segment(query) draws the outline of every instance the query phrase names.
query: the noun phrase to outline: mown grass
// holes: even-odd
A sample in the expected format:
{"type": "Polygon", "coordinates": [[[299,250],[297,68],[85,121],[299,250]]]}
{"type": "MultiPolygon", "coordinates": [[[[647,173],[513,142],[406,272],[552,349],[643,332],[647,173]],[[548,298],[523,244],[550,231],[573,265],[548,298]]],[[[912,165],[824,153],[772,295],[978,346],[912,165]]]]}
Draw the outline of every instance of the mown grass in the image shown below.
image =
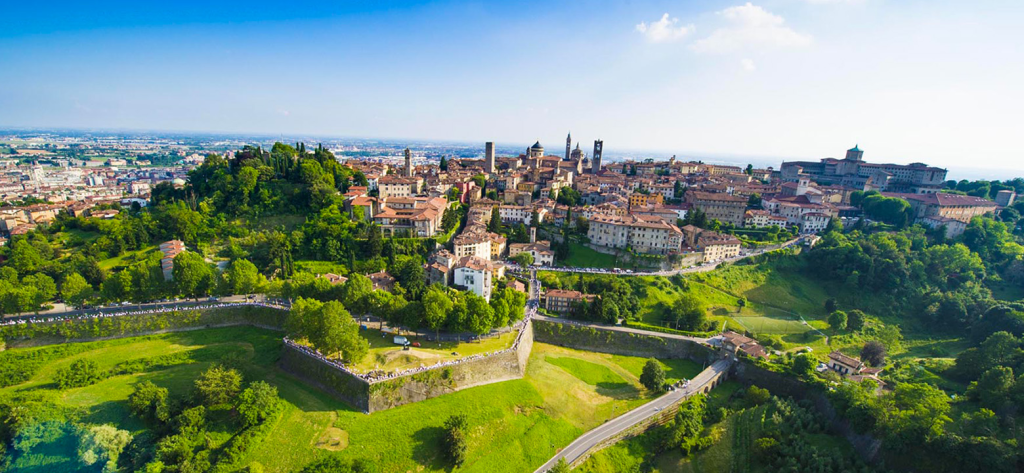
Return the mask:
{"type": "Polygon", "coordinates": [[[601,253],[586,246],[575,242],[570,242],[570,246],[569,257],[561,263],[566,266],[586,268],[599,268],[610,269],[616,267],[617,256],[611,254],[601,253]]]}
{"type": "MultiPolygon", "coordinates": [[[[169,390],[172,398],[190,395],[195,378],[215,361],[196,362],[151,368],[135,374],[111,376],[88,387],[57,391],[52,381],[55,371],[77,359],[91,359],[106,369],[126,361],[181,352],[204,353],[203,360],[230,359],[244,374],[246,382],[263,379],[277,387],[285,405],[281,418],[275,421],[263,443],[248,452],[239,465],[262,464],[267,471],[294,471],[323,454],[372,461],[381,472],[449,472],[440,454],[442,423],[453,413],[466,413],[470,422],[467,463],[457,471],[484,472],[530,472],[582,433],[647,401],[649,394],[639,385],[638,375],[644,359],[578,351],[536,343],[523,379],[477,387],[366,416],[277,368],[281,348],[280,333],[250,327],[235,327],[192,331],[82,344],[83,349],[49,360],[24,383],[0,389],[0,396],[43,394],[56,405],[80,409],[82,423],[111,423],[137,434],[147,427],[128,413],[126,399],[135,384],[146,379],[169,390]],[[327,434],[347,436],[347,447],[330,451],[316,445],[327,434]],[[601,373],[595,381],[591,373],[601,373]]],[[[11,471],[75,471],[78,467],[74,459],[76,444],[56,444],[37,450],[33,457],[21,457],[11,471]]],[[[213,447],[224,443],[237,428],[233,417],[225,412],[212,412],[207,423],[213,447]]],[[[664,360],[669,372],[691,374],[698,368],[675,360],[664,360]]]]}
{"type": "Polygon", "coordinates": [[[439,361],[453,360],[477,354],[499,351],[511,346],[518,332],[511,332],[498,336],[477,341],[455,342],[433,342],[409,337],[409,341],[420,343],[421,347],[411,347],[408,351],[393,343],[394,335],[384,334],[379,330],[369,328],[360,332],[361,336],[370,343],[370,351],[360,362],[353,365],[354,370],[364,372],[374,369],[396,370],[435,364],[439,361]]]}
{"type": "Polygon", "coordinates": [[[98,262],[99,267],[104,270],[112,270],[121,267],[126,267],[135,262],[144,260],[154,252],[160,251],[159,250],[158,246],[153,245],[139,250],[126,252],[119,256],[105,259],[98,262]]]}
{"type": "Polygon", "coordinates": [[[331,261],[307,260],[300,260],[295,262],[296,267],[298,271],[320,275],[329,273],[338,274],[343,274],[347,273],[345,265],[331,261]]]}

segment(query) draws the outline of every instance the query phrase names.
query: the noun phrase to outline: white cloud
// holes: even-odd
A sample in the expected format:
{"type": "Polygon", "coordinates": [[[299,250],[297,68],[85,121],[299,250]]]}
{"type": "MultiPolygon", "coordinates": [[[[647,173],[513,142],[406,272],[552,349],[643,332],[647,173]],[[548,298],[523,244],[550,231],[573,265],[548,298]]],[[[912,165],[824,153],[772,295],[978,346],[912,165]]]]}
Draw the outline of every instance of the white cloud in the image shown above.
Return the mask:
{"type": "Polygon", "coordinates": [[[799,33],[784,25],[785,20],[781,16],[773,14],[761,7],[748,2],[744,5],[730,7],[716,13],[727,21],[728,26],[717,29],[708,36],[695,42],[691,47],[694,51],[702,53],[725,53],[753,47],[801,47],[809,45],[812,41],[811,36],[799,33]]]}
{"type": "Polygon", "coordinates": [[[695,29],[694,24],[678,26],[679,18],[670,18],[668,13],[664,13],[660,20],[653,22],[649,24],[642,22],[636,26],[636,30],[646,36],[649,41],[656,43],[676,41],[685,37],[692,33],[695,29]]]}
{"type": "Polygon", "coordinates": [[[744,70],[750,72],[748,71],[753,71],[757,68],[756,67],[754,63],[751,59],[747,58],[745,58],[741,60],[741,65],[744,70]]]}

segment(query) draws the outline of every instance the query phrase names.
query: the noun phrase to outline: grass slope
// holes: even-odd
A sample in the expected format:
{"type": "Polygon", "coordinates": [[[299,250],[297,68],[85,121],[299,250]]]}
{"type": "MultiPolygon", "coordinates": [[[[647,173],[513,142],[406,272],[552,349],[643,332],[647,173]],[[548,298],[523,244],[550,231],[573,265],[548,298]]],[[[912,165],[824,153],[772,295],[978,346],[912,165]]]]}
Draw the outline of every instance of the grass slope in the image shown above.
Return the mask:
{"type": "MultiPolygon", "coordinates": [[[[196,377],[216,360],[233,360],[248,381],[265,380],[277,387],[286,406],[261,445],[249,451],[240,465],[258,462],[268,471],[295,471],[319,456],[329,455],[373,461],[381,472],[449,472],[440,455],[442,424],[452,413],[467,413],[470,426],[467,462],[457,471],[478,472],[512,472],[531,471],[582,433],[647,401],[648,395],[637,381],[644,359],[578,351],[536,343],[524,379],[482,386],[366,416],[275,367],[281,348],[280,333],[249,327],[231,327],[86,343],[71,354],[50,359],[26,382],[0,389],[0,396],[39,395],[54,405],[80,409],[82,423],[111,423],[138,434],[146,427],[127,413],[126,399],[135,384],[146,379],[169,389],[172,398],[188,395],[196,377]],[[125,361],[188,352],[198,361],[151,368],[139,374],[111,376],[91,386],[58,391],[52,381],[56,370],[78,359],[91,359],[107,369],[125,361]]],[[[74,441],[64,445],[59,441],[34,450],[32,456],[20,457],[9,472],[76,471],[74,441]]],[[[237,428],[227,411],[211,413],[208,423],[212,445],[222,445],[237,428]]],[[[676,360],[664,360],[669,376],[692,376],[700,367],[676,360]]]]}

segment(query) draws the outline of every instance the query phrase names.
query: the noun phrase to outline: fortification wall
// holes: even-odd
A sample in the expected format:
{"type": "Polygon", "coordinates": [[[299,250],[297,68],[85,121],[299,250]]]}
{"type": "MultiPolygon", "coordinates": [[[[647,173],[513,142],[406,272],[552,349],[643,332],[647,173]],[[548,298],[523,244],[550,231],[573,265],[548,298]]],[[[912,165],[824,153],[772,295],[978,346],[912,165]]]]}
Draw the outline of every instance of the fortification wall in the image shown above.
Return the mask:
{"type": "Polygon", "coordinates": [[[533,320],[536,341],[581,350],[632,356],[674,359],[689,359],[701,362],[712,362],[715,356],[712,350],[694,341],[663,336],[646,335],[601,328],[539,320],[533,320]]]}
{"type": "Polygon", "coordinates": [[[173,311],[129,313],[125,315],[111,315],[100,317],[81,317],[42,323],[17,324],[0,327],[0,336],[7,348],[24,348],[66,343],[85,342],[162,333],[229,326],[247,325],[276,330],[282,329],[288,312],[282,309],[260,305],[234,305],[228,306],[201,308],[187,308],[173,311]]]}
{"type": "Polygon", "coordinates": [[[370,405],[369,401],[370,385],[367,381],[337,368],[303,352],[289,344],[285,342],[279,364],[282,369],[290,373],[364,412],[370,412],[370,405]]]}
{"type": "Polygon", "coordinates": [[[527,362],[533,345],[533,328],[532,323],[526,324],[515,350],[506,351],[496,354],[390,379],[372,382],[369,389],[369,412],[379,411],[477,386],[516,379],[520,379],[524,376],[527,362]]]}

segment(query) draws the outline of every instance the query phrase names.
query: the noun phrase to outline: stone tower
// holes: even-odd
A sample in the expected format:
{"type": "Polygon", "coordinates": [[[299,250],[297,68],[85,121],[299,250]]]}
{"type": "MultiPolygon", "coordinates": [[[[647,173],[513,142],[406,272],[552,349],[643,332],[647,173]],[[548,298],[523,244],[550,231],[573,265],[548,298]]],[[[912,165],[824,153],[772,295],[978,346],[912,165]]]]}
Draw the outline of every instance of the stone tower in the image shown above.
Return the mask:
{"type": "Polygon", "coordinates": [[[567,136],[564,161],[569,161],[571,156],[571,145],[572,141],[571,138],[571,134],[570,132],[567,136]]]}
{"type": "Polygon", "coordinates": [[[413,171],[411,150],[407,147],[404,151],[405,164],[404,177],[413,177],[413,171]]]}
{"type": "Polygon", "coordinates": [[[857,161],[862,161],[863,151],[859,149],[859,145],[855,145],[855,147],[847,150],[846,155],[846,160],[857,161]]]}
{"type": "Polygon", "coordinates": [[[595,140],[594,145],[594,149],[592,157],[592,174],[598,174],[602,169],[602,162],[603,140],[595,140]]]}
{"type": "Polygon", "coordinates": [[[495,151],[494,142],[485,142],[485,157],[484,164],[485,172],[491,174],[495,173],[495,151]]]}

